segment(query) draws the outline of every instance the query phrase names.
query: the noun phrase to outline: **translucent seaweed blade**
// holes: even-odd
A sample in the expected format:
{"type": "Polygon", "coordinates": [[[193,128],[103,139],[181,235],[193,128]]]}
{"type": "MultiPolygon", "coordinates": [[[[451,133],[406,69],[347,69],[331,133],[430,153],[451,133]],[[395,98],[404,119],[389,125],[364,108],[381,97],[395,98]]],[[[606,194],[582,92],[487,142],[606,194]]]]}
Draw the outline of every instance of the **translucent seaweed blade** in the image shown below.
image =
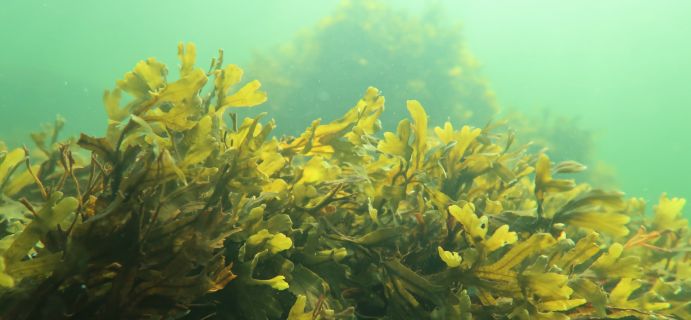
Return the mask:
{"type": "Polygon", "coordinates": [[[39,211],[37,216],[16,238],[4,254],[5,260],[8,265],[12,264],[19,261],[28,254],[29,250],[34,247],[39,240],[48,231],[53,229],[69,215],[75,211],[78,205],[77,199],[73,197],[62,198],[62,194],[58,192],[52,194],[49,202],[39,211]]]}

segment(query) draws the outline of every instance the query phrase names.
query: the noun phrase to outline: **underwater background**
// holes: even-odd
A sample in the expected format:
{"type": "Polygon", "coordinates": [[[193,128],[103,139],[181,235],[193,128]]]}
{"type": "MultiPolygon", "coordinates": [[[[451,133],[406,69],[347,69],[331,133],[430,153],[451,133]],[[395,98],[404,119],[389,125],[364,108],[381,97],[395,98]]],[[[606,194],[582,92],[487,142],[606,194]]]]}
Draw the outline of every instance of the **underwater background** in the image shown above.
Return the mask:
{"type": "Polygon", "coordinates": [[[4,1],[0,6],[0,306],[0,319],[289,319],[516,319],[520,320],[653,319],[691,319],[691,236],[685,198],[691,198],[689,110],[691,5],[685,2],[411,1],[343,0],[335,1],[139,1],[4,1]]]}
{"type": "MultiPolygon", "coordinates": [[[[691,119],[691,62],[691,1],[584,1],[510,0],[506,1],[436,1],[449,25],[461,23],[465,43],[480,65],[479,71],[495,94],[502,112],[519,111],[535,116],[568,117],[578,130],[587,130],[593,137],[595,158],[605,163],[619,188],[631,196],[641,196],[652,202],[663,192],[691,199],[691,131],[688,124],[691,119]]],[[[67,1],[5,0],[0,11],[0,92],[0,135],[11,146],[23,143],[39,123],[50,122],[58,113],[67,119],[66,134],[104,132],[102,92],[142,57],[155,57],[162,61],[175,61],[174,52],[169,49],[180,41],[196,42],[201,60],[209,59],[220,47],[225,50],[226,61],[243,66],[252,75],[251,62],[258,52],[270,52],[276,46],[292,41],[297,34],[314,29],[323,18],[334,12],[340,1],[268,1],[250,2],[228,1],[67,1]]],[[[427,6],[421,1],[390,1],[390,5],[413,16],[422,14],[427,6]]],[[[375,76],[370,83],[355,83],[359,90],[335,103],[345,110],[368,85],[380,86],[375,76]]],[[[323,77],[343,83],[353,82],[348,73],[323,71],[323,77]]],[[[387,103],[388,112],[405,113],[403,104],[387,103]]],[[[299,118],[301,110],[279,110],[269,116],[283,112],[299,118]]],[[[313,117],[295,119],[302,129],[313,117]]],[[[338,62],[340,52],[332,52],[332,59],[338,62]]],[[[436,107],[427,103],[428,110],[436,107]]]]}

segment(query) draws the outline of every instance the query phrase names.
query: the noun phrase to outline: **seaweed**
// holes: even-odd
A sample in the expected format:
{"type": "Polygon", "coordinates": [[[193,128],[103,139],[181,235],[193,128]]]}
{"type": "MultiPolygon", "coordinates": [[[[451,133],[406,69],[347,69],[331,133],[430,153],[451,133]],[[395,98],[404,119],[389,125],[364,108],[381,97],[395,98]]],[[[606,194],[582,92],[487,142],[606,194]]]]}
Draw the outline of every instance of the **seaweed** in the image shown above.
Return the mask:
{"type": "Polygon", "coordinates": [[[324,123],[317,119],[298,136],[273,137],[274,121],[264,121],[266,114],[240,119],[241,108],[257,107],[269,99],[257,79],[243,84],[241,68],[224,64],[222,50],[206,71],[196,66],[195,46],[179,44],[180,78],[169,83],[166,66],[154,59],[145,59],[104,95],[109,127],[103,137],[83,135],[77,140],[57,141],[60,121],[44,135],[35,135],[36,149],[21,148],[1,153],[0,166],[3,226],[0,253],[0,313],[2,319],[348,319],[361,318],[470,319],[474,318],[565,319],[629,318],[684,319],[691,317],[688,220],[683,219],[684,200],[663,195],[651,215],[646,215],[644,202],[564,177],[586,169],[574,161],[553,163],[545,152],[534,153],[494,123],[481,128],[449,123],[431,128],[424,106],[414,99],[405,103],[411,118],[400,121],[395,132],[382,132],[379,120],[384,111],[384,96],[373,86],[339,119],[324,123]]]}
{"type": "Polygon", "coordinates": [[[397,9],[388,2],[376,0],[342,1],[335,11],[307,30],[298,34],[293,40],[257,53],[249,68],[253,75],[263,80],[272,97],[267,105],[280,125],[277,129],[280,133],[291,134],[299,130],[313,118],[334,119],[347,109],[349,102],[359,96],[362,83],[375,83],[386,96],[392,109],[380,118],[385,129],[395,128],[407,99],[414,97],[422,103],[433,107],[427,109],[430,125],[440,125],[449,119],[480,126],[502,116],[519,135],[520,143],[532,142],[531,151],[538,152],[543,148],[549,148],[551,157],[557,161],[575,160],[592,168],[582,175],[582,179],[601,186],[617,187],[616,173],[612,167],[597,156],[597,136],[576,118],[544,110],[538,113],[514,112],[504,115],[491,83],[484,74],[482,65],[469,48],[462,29],[444,14],[445,8],[440,5],[430,5],[419,14],[397,9]]]}
{"type": "Polygon", "coordinates": [[[430,6],[419,15],[396,9],[386,1],[358,0],[341,2],[333,13],[323,18],[308,30],[298,33],[294,40],[257,53],[248,69],[252,75],[263,80],[272,97],[265,107],[274,112],[281,133],[291,134],[299,130],[313,118],[335,119],[347,109],[349,103],[359,97],[363,83],[375,83],[386,95],[392,109],[390,114],[386,114],[381,118],[384,128],[394,127],[405,110],[405,100],[415,96],[421,103],[434,106],[428,110],[431,122],[440,123],[448,118],[484,124],[492,118],[499,109],[494,92],[481,71],[481,65],[467,46],[459,25],[448,21],[441,6],[430,6]],[[339,76],[325,76],[325,70],[330,74],[339,76]],[[300,112],[292,113],[284,110],[295,110],[300,112]],[[319,108],[328,105],[327,109],[319,108]]]}

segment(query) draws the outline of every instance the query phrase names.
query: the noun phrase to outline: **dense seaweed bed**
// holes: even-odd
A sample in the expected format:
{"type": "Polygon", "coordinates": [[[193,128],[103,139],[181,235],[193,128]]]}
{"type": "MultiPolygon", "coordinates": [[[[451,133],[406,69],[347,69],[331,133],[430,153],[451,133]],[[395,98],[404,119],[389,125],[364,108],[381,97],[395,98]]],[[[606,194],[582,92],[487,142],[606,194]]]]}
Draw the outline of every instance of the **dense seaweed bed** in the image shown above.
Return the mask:
{"type": "Polygon", "coordinates": [[[179,45],[180,79],[168,81],[166,66],[152,58],[141,62],[104,95],[109,127],[104,137],[82,136],[77,140],[58,141],[62,121],[33,136],[35,148],[4,149],[0,158],[0,227],[0,313],[3,319],[201,319],[331,319],[340,318],[489,319],[691,318],[688,222],[681,217],[685,200],[663,196],[648,214],[644,201],[564,178],[586,168],[575,161],[553,163],[545,152],[529,152],[527,146],[514,143],[514,134],[493,123],[481,128],[448,122],[439,127],[430,128],[424,107],[414,99],[405,103],[411,117],[401,120],[395,132],[380,132],[379,118],[384,110],[384,97],[373,87],[340,119],[326,124],[316,120],[299,136],[279,138],[270,135],[275,124],[264,115],[241,119],[238,108],[256,107],[268,99],[256,80],[241,84],[243,71],[235,65],[224,65],[222,52],[206,71],[196,66],[195,47],[179,45]]]}

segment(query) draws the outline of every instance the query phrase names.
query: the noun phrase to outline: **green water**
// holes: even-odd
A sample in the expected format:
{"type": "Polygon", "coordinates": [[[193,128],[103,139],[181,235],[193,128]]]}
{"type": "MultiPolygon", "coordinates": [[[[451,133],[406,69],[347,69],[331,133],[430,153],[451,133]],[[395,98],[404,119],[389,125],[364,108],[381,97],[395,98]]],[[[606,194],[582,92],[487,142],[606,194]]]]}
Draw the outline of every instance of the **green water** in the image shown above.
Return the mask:
{"type": "MultiPolygon", "coordinates": [[[[449,20],[463,22],[466,42],[483,66],[483,71],[497,94],[503,109],[555,113],[578,117],[583,126],[596,132],[599,158],[615,167],[618,181],[628,195],[644,196],[653,203],[661,192],[691,199],[691,131],[688,124],[691,119],[691,62],[691,1],[586,1],[572,2],[508,0],[504,1],[442,1],[449,20]]],[[[57,112],[67,118],[69,135],[82,131],[101,133],[106,124],[100,96],[141,58],[153,56],[174,66],[175,46],[180,40],[197,43],[199,60],[205,61],[214,55],[217,48],[225,48],[226,62],[248,65],[254,50],[266,50],[291,39],[299,30],[310,27],[333,10],[339,1],[268,1],[256,2],[206,1],[64,1],[4,0],[0,11],[0,136],[11,145],[22,143],[29,132],[36,129],[39,123],[51,121],[57,112]]],[[[417,1],[397,1],[394,5],[416,13],[423,7],[417,1]]]]}

